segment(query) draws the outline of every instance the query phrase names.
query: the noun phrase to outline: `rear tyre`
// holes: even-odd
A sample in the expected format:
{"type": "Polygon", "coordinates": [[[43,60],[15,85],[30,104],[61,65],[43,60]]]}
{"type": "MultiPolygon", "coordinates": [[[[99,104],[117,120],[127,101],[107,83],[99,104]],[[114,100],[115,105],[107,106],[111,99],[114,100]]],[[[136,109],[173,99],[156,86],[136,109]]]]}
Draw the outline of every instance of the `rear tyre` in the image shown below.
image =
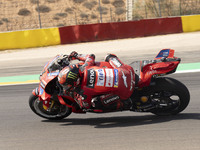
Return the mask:
{"type": "Polygon", "coordinates": [[[36,96],[32,94],[31,94],[29,98],[29,105],[32,111],[39,116],[46,119],[53,120],[60,120],[70,115],[72,111],[71,108],[68,107],[64,105],[61,105],[59,102],[55,102],[54,106],[53,107],[51,110],[45,110],[43,107],[43,102],[39,100],[40,99],[36,96]]]}
{"type": "Polygon", "coordinates": [[[190,94],[186,86],[182,83],[175,79],[166,77],[167,78],[157,78],[156,81],[156,85],[151,88],[151,96],[150,96],[152,101],[157,101],[160,105],[162,107],[159,107],[150,112],[152,112],[152,113],[160,116],[167,115],[175,115],[179,113],[185,109],[188,105],[190,100],[190,94]]]}

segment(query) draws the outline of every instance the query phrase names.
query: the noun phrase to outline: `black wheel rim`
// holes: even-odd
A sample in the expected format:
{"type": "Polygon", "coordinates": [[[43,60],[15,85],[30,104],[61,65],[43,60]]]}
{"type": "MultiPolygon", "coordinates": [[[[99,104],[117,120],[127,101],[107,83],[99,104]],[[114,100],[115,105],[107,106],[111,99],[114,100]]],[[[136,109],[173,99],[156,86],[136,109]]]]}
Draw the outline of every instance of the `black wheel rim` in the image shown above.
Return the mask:
{"type": "Polygon", "coordinates": [[[33,106],[36,112],[37,113],[42,116],[46,118],[60,118],[64,116],[69,112],[69,108],[66,106],[59,104],[61,105],[57,105],[58,107],[59,108],[55,108],[50,110],[45,110],[43,107],[43,105],[42,100],[41,102],[38,98],[33,102],[33,106]]]}
{"type": "Polygon", "coordinates": [[[169,91],[156,91],[158,92],[154,92],[150,97],[151,97],[151,101],[157,104],[158,106],[159,107],[155,110],[158,112],[163,113],[161,112],[166,113],[171,112],[177,110],[180,105],[181,99],[181,97],[177,94],[173,92],[169,91]]]}

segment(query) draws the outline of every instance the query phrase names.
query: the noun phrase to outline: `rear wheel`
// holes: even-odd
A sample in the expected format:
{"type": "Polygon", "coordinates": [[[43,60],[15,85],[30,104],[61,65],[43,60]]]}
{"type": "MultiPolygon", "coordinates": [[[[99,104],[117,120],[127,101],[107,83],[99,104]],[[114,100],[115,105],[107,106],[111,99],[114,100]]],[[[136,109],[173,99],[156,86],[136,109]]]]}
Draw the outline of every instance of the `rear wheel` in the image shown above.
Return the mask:
{"type": "Polygon", "coordinates": [[[47,119],[54,120],[60,120],[70,115],[72,111],[71,108],[68,107],[64,105],[62,105],[58,102],[54,101],[54,103],[51,109],[45,110],[43,106],[43,102],[39,100],[40,99],[36,96],[32,94],[31,94],[29,98],[29,105],[32,111],[39,116],[47,119]]]}
{"type": "Polygon", "coordinates": [[[186,86],[180,82],[172,78],[157,78],[156,81],[156,85],[151,88],[151,91],[150,98],[152,102],[156,102],[157,103],[159,107],[156,108],[151,111],[153,113],[157,115],[174,115],[179,113],[185,109],[188,105],[190,100],[190,95],[188,90],[186,86]]]}

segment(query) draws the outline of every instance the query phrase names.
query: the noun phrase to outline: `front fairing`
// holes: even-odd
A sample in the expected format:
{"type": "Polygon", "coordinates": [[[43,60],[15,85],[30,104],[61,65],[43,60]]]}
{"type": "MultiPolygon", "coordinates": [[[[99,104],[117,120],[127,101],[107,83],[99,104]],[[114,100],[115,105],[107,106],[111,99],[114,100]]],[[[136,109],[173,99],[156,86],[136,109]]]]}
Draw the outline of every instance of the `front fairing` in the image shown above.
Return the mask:
{"type": "Polygon", "coordinates": [[[44,89],[40,86],[39,87],[39,94],[40,100],[46,100],[50,98],[51,96],[51,95],[46,93],[44,89]]]}
{"type": "Polygon", "coordinates": [[[52,96],[46,92],[45,89],[49,82],[50,82],[56,78],[59,74],[61,67],[57,62],[59,58],[60,58],[64,55],[60,54],[62,55],[58,55],[53,58],[53,59],[46,63],[40,75],[40,76],[39,80],[40,79],[38,91],[38,96],[43,100],[49,99],[48,98],[52,96]]]}
{"type": "Polygon", "coordinates": [[[47,99],[49,97],[51,97],[51,95],[46,93],[45,89],[49,82],[50,82],[56,78],[57,78],[57,77],[59,73],[59,71],[55,71],[50,73],[46,72],[42,74],[44,75],[40,76],[39,91],[39,93],[38,91],[40,97],[42,97],[40,98],[44,100],[47,99]]]}
{"type": "Polygon", "coordinates": [[[59,70],[51,72],[50,73],[48,72],[44,72],[40,77],[40,85],[44,90],[45,88],[49,82],[56,78],[57,78],[57,77],[59,74],[59,70]]]}

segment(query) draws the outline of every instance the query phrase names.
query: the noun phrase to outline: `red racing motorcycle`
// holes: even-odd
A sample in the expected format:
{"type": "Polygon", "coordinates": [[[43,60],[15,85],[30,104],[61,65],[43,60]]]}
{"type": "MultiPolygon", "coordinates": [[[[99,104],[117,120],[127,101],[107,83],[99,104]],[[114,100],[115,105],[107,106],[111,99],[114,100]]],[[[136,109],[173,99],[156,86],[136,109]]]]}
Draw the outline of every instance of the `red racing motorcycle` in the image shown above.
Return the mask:
{"type": "MultiPolygon", "coordinates": [[[[90,112],[99,113],[99,112],[103,113],[117,111],[126,111],[128,110],[138,112],[150,112],[157,115],[174,115],[179,113],[185,109],[189,103],[190,99],[190,94],[187,88],[184,84],[177,80],[172,78],[162,76],[176,72],[177,67],[181,60],[180,58],[174,57],[174,50],[170,49],[162,49],[155,58],[156,59],[151,60],[135,61],[129,64],[134,70],[135,84],[135,88],[130,99],[131,101],[130,106],[122,109],[114,110],[113,109],[104,111],[98,111],[94,108],[88,109],[88,110],[80,108],[75,99],[72,98],[72,96],[64,94],[63,90],[58,81],[58,76],[61,70],[66,66],[70,65],[70,60],[68,55],[58,55],[50,61],[45,65],[40,77],[39,87],[35,88],[29,98],[29,105],[32,111],[39,116],[48,119],[53,120],[57,120],[62,119],[70,115],[72,112],[77,113],[83,113],[90,112]]],[[[109,62],[96,62],[96,66],[101,67],[112,68],[109,62]]],[[[98,73],[95,74],[96,78],[98,79],[98,73]]],[[[112,83],[116,82],[114,78],[112,83]]]]}

